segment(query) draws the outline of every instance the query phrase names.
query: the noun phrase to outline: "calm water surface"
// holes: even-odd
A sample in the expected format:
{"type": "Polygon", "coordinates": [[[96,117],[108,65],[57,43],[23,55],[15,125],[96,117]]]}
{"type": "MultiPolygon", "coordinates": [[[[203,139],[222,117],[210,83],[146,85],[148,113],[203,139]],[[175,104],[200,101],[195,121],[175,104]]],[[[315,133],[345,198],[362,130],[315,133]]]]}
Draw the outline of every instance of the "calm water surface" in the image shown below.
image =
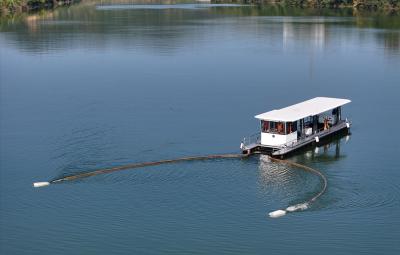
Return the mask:
{"type": "Polygon", "coordinates": [[[266,254],[290,253],[297,254],[400,254],[400,183],[399,155],[400,63],[400,17],[395,15],[352,15],[352,11],[324,12],[268,7],[199,4],[149,5],[94,4],[89,3],[40,14],[1,19],[0,34],[0,254],[163,254],[167,253],[266,254]],[[328,192],[308,210],[276,219],[267,218],[266,213],[306,199],[321,187],[318,178],[298,170],[268,162],[264,157],[255,156],[247,160],[223,160],[183,163],[114,173],[39,189],[32,188],[32,182],[48,180],[73,173],[128,163],[216,153],[236,153],[242,137],[256,131],[259,123],[252,117],[259,113],[305,100],[315,96],[349,97],[353,102],[342,113],[353,120],[352,135],[334,140],[324,147],[302,151],[289,159],[320,169],[329,179],[328,192]]]}

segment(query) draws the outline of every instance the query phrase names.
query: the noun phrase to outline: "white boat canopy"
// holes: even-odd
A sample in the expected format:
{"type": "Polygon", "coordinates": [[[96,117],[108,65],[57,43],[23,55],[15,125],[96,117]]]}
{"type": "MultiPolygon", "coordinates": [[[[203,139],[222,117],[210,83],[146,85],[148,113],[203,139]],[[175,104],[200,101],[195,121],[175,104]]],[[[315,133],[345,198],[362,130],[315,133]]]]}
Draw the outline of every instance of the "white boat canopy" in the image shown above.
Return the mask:
{"type": "Polygon", "coordinates": [[[306,101],[290,106],[284,108],[263,113],[255,116],[255,118],[262,120],[281,122],[291,122],[295,121],[311,116],[317,115],[327,111],[344,105],[351,102],[351,100],[346,99],[323,97],[316,97],[306,101]]]}

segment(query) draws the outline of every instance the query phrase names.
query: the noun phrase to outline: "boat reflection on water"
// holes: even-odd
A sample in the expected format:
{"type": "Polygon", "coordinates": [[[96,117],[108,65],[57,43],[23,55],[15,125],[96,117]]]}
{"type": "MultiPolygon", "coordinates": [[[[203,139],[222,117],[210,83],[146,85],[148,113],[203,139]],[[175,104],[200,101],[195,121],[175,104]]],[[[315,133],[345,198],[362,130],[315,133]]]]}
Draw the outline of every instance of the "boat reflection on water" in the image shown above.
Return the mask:
{"type": "Polygon", "coordinates": [[[341,133],[327,139],[321,140],[317,145],[305,147],[305,148],[298,151],[289,157],[288,159],[299,163],[305,164],[314,162],[318,161],[319,162],[324,161],[333,162],[345,157],[347,156],[341,152],[341,147],[349,141],[352,135],[344,133],[341,133]]]}
{"type": "Polygon", "coordinates": [[[275,209],[285,207],[300,202],[305,197],[298,195],[305,190],[301,188],[307,185],[307,179],[304,172],[296,170],[292,167],[290,165],[277,163],[271,161],[268,155],[260,155],[258,170],[259,174],[258,179],[258,187],[260,192],[259,194],[269,203],[273,202],[268,207],[275,209]],[[277,204],[273,203],[277,202],[277,204]]]}
{"type": "Polygon", "coordinates": [[[259,173],[259,179],[262,187],[268,187],[268,189],[273,188],[276,186],[286,186],[292,180],[291,176],[293,173],[289,165],[281,164],[277,164],[271,161],[268,155],[260,155],[259,166],[258,165],[259,173]]]}

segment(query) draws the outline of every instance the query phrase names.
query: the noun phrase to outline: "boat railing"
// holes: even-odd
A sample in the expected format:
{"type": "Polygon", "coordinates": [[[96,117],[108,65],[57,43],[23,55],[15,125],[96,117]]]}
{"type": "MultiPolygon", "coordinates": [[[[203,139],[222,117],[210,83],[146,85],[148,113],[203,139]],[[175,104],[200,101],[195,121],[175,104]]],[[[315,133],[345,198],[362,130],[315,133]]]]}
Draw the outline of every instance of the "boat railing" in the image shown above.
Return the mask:
{"type": "Polygon", "coordinates": [[[242,142],[245,147],[248,147],[249,145],[260,144],[261,142],[261,134],[259,133],[255,133],[251,135],[243,138],[242,142]]]}
{"type": "Polygon", "coordinates": [[[338,126],[340,124],[346,123],[350,123],[347,119],[344,121],[339,121],[336,125],[330,126],[327,128],[321,127],[323,128],[318,129],[313,133],[310,135],[306,135],[299,137],[299,139],[280,145],[278,150],[288,147],[294,147],[310,139],[310,137],[316,137],[325,133],[326,133],[330,132],[330,129],[336,127],[334,126],[338,126]]]}
{"type": "Polygon", "coordinates": [[[312,134],[310,135],[299,137],[299,139],[292,141],[286,143],[282,145],[280,145],[280,149],[282,149],[288,147],[294,147],[308,140],[309,140],[310,137],[314,137],[329,131],[329,129],[326,129],[322,128],[320,129],[319,129],[312,134]]]}

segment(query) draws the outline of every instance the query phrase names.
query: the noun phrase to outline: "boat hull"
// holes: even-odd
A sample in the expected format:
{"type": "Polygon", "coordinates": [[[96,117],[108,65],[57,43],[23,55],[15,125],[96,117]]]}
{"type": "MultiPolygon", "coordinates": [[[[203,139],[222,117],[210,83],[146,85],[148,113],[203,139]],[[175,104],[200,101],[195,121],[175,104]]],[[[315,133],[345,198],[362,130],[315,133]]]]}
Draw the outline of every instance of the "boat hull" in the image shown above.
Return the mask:
{"type": "Polygon", "coordinates": [[[252,147],[243,149],[244,154],[252,153],[250,154],[257,153],[266,154],[274,157],[278,157],[282,158],[299,151],[307,148],[315,146],[320,146],[329,143],[334,139],[340,138],[349,134],[350,132],[350,125],[346,122],[341,123],[341,124],[310,136],[290,146],[280,147],[273,147],[267,146],[260,144],[255,145],[252,147]]]}

